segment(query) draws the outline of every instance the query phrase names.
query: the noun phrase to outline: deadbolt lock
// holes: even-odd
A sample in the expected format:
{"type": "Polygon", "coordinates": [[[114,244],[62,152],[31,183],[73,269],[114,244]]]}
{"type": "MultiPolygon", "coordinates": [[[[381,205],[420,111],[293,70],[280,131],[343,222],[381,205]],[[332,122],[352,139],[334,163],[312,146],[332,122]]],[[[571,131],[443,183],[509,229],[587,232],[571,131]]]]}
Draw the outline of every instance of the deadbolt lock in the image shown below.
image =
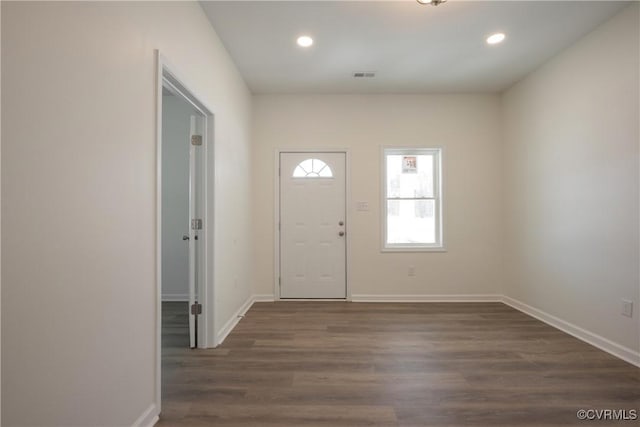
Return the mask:
{"type": "Polygon", "coordinates": [[[344,225],[344,221],[339,221],[339,225],[342,226],[344,225]]]}

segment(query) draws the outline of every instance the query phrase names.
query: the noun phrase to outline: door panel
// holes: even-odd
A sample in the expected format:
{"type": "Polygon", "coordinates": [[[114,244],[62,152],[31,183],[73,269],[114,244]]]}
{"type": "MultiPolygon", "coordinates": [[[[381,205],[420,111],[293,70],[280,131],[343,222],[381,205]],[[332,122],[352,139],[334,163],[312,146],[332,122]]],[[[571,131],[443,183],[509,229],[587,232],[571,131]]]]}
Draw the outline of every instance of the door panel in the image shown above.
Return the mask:
{"type": "Polygon", "coordinates": [[[346,186],[346,153],[324,153],[280,153],[280,160],[280,294],[281,298],[346,298],[346,212],[345,208],[346,186]]]}
{"type": "Polygon", "coordinates": [[[194,221],[203,220],[204,206],[204,185],[203,178],[204,162],[202,145],[196,145],[192,142],[194,135],[203,136],[204,128],[204,117],[197,115],[192,115],[190,126],[190,167],[189,190],[189,222],[188,226],[189,232],[189,324],[190,348],[196,348],[201,340],[201,333],[198,329],[198,320],[202,317],[190,310],[201,302],[200,289],[202,285],[204,260],[203,254],[204,235],[199,227],[203,224],[194,221]]]}

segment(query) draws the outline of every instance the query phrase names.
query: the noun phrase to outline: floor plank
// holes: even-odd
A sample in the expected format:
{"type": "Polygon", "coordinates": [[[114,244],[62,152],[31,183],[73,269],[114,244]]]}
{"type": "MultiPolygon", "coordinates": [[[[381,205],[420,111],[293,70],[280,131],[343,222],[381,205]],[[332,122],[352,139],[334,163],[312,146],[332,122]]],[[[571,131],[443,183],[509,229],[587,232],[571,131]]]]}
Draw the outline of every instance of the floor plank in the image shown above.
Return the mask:
{"type": "MultiPolygon", "coordinates": [[[[160,426],[455,426],[507,426],[612,425],[616,422],[581,421],[575,416],[578,409],[633,409],[640,413],[640,369],[633,366],[501,303],[402,303],[288,302],[256,303],[219,348],[207,350],[188,350],[187,303],[163,303],[163,407],[160,426]]],[[[622,425],[638,425],[633,421],[621,421],[622,425]]]]}

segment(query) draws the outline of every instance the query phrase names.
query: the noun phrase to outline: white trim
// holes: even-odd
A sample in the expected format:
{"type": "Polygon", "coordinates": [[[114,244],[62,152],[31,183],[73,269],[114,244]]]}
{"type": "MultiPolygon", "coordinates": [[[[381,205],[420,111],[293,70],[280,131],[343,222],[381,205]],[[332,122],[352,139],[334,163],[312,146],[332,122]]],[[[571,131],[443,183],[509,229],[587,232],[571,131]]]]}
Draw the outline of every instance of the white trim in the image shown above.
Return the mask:
{"type": "Polygon", "coordinates": [[[253,302],[274,302],[276,297],[272,294],[254,294],[252,298],[253,298],[253,302]]]}
{"type": "Polygon", "coordinates": [[[162,294],[162,302],[188,302],[189,300],[189,294],[185,293],[180,293],[178,294],[162,294]]]}
{"type": "Polygon", "coordinates": [[[273,282],[274,300],[279,300],[280,296],[280,214],[280,176],[281,172],[280,167],[280,153],[284,150],[278,149],[275,150],[274,175],[274,213],[273,224],[274,264],[273,272],[274,272],[273,282]]]}
{"type": "Polygon", "coordinates": [[[132,425],[132,427],[151,427],[155,425],[159,419],[159,412],[155,404],[153,402],[140,416],[132,425]]]}
{"type": "Polygon", "coordinates": [[[345,299],[347,298],[281,298],[278,302],[333,302],[340,303],[353,302],[350,300],[345,299]]]}
{"type": "Polygon", "coordinates": [[[346,284],[346,298],[332,299],[334,301],[351,301],[352,297],[351,292],[351,270],[349,266],[349,261],[351,258],[351,240],[349,237],[350,224],[352,223],[351,202],[351,180],[350,176],[351,166],[351,160],[350,149],[346,148],[308,148],[275,148],[274,191],[274,274],[273,282],[274,290],[274,301],[280,301],[280,288],[279,284],[280,272],[280,232],[279,228],[280,208],[280,153],[345,153],[345,215],[347,239],[346,240],[345,268],[346,284]]]}
{"type": "Polygon", "coordinates": [[[163,64],[163,60],[158,50],[156,50],[156,133],[155,137],[156,141],[156,213],[155,220],[156,234],[155,238],[156,250],[155,258],[156,290],[156,313],[155,324],[156,328],[155,347],[155,394],[155,402],[158,412],[161,410],[161,378],[162,364],[161,360],[162,310],[162,148],[162,89],[163,81],[162,76],[163,64]]]}
{"type": "Polygon", "coordinates": [[[203,138],[205,142],[204,150],[204,186],[203,190],[205,203],[203,233],[205,241],[203,257],[205,261],[204,284],[202,297],[203,309],[205,347],[212,348],[216,346],[215,295],[215,266],[216,262],[215,239],[217,232],[217,223],[215,219],[216,196],[215,185],[216,180],[215,129],[215,111],[203,104],[209,112],[205,115],[203,138]]]}
{"type": "Polygon", "coordinates": [[[394,252],[449,252],[445,246],[437,246],[439,247],[431,246],[423,246],[425,247],[418,246],[414,247],[404,246],[399,246],[395,247],[391,247],[381,248],[381,253],[394,252]]]}
{"type": "Polygon", "coordinates": [[[351,230],[353,222],[352,219],[352,206],[351,171],[351,155],[349,149],[344,149],[346,165],[345,176],[345,205],[346,237],[347,235],[346,244],[345,264],[346,286],[346,300],[350,302],[352,298],[351,289],[351,270],[349,260],[352,260],[351,253],[352,255],[351,249],[352,245],[351,230]]]}
{"type": "Polygon", "coordinates": [[[217,345],[222,344],[226,338],[232,331],[246,313],[251,307],[255,301],[255,296],[251,295],[247,299],[243,304],[231,317],[221,328],[217,335],[217,345]]]}
{"type": "Polygon", "coordinates": [[[640,352],[616,343],[610,340],[550,314],[508,296],[502,296],[502,302],[511,307],[579,339],[623,360],[636,366],[640,367],[640,352]]]}
{"type": "Polygon", "coordinates": [[[387,302],[391,303],[434,302],[502,302],[502,296],[497,294],[480,294],[458,295],[431,295],[427,294],[409,295],[387,295],[365,294],[355,294],[351,296],[353,302],[387,302]]]}

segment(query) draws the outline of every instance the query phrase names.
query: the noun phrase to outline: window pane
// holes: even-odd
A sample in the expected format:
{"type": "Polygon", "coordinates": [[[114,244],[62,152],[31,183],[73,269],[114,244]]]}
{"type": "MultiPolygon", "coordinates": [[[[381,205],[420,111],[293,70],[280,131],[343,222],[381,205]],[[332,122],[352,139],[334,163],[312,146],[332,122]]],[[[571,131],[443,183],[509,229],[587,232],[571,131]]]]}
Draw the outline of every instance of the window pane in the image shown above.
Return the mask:
{"type": "Polygon", "coordinates": [[[321,160],[317,159],[306,159],[299,164],[295,169],[293,173],[293,178],[315,178],[320,177],[325,178],[329,178],[333,177],[331,169],[326,163],[321,160]]]}
{"type": "Polygon", "coordinates": [[[332,172],[329,166],[325,165],[320,169],[318,173],[320,177],[324,177],[329,178],[333,177],[332,172]]]}
{"type": "Polygon", "coordinates": [[[435,200],[387,200],[387,243],[392,244],[436,244],[436,227],[435,204],[435,200]]]}
{"type": "Polygon", "coordinates": [[[433,175],[434,159],[433,155],[420,155],[410,154],[408,155],[386,155],[387,179],[387,197],[392,198],[398,197],[405,198],[434,197],[434,188],[433,175]]]}

